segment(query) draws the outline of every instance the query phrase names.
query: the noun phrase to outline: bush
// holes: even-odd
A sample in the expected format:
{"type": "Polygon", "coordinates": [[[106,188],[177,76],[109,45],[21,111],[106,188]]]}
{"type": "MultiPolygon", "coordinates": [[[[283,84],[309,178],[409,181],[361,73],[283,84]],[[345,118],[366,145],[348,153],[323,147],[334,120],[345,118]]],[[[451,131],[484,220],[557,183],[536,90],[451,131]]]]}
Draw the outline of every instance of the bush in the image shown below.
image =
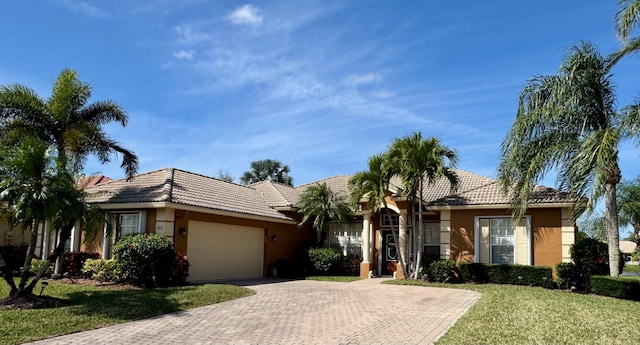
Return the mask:
{"type": "Polygon", "coordinates": [[[27,246],[0,246],[0,253],[4,260],[7,267],[15,274],[20,273],[22,267],[26,259],[27,246]]]}
{"type": "Polygon", "coordinates": [[[87,252],[64,252],[64,261],[63,272],[71,276],[81,276],[83,271],[82,270],[84,263],[89,259],[99,259],[100,257],[99,253],[87,252]]]}
{"type": "MultiPolygon", "coordinates": [[[[573,262],[575,263],[577,271],[584,279],[591,275],[609,275],[608,256],[608,246],[607,244],[591,238],[582,238],[570,247],[570,254],[573,262]]],[[[586,284],[586,281],[580,283],[586,284]]]]}
{"type": "Polygon", "coordinates": [[[84,263],[82,270],[83,275],[85,277],[103,282],[108,281],[119,281],[119,275],[117,263],[115,259],[103,260],[105,259],[87,259],[84,263]]]}
{"type": "Polygon", "coordinates": [[[182,285],[186,283],[186,280],[189,274],[189,268],[191,265],[189,261],[187,260],[187,256],[183,254],[179,253],[175,253],[175,261],[173,265],[173,268],[171,276],[171,281],[172,285],[182,285]]]}
{"type": "Polygon", "coordinates": [[[343,258],[342,253],[338,250],[334,248],[311,248],[308,252],[309,259],[314,269],[321,274],[326,274],[337,271],[343,258]]]}
{"type": "Polygon", "coordinates": [[[540,286],[553,289],[554,285],[551,267],[520,265],[496,264],[468,263],[460,263],[459,269],[464,282],[506,284],[536,286],[540,286]]]}
{"type": "Polygon", "coordinates": [[[173,243],[164,236],[159,234],[137,234],[125,236],[118,240],[114,247],[114,257],[117,263],[122,280],[138,286],[150,287],[159,286],[169,286],[173,281],[172,276],[176,259],[176,255],[174,251],[173,243]]]}
{"type": "Polygon", "coordinates": [[[30,269],[30,273],[34,274],[34,275],[38,274],[43,267],[48,266],[48,268],[43,276],[49,277],[53,272],[53,267],[48,260],[32,259],[30,269]]]}
{"type": "Polygon", "coordinates": [[[581,290],[585,289],[585,277],[580,276],[580,274],[576,268],[576,264],[570,262],[568,263],[559,263],[556,265],[557,283],[559,288],[568,290],[574,287],[581,290]]]}
{"type": "Polygon", "coordinates": [[[607,276],[590,276],[590,288],[591,292],[600,295],[608,296],[623,299],[640,301],[640,280],[629,278],[615,278],[607,276]]]}
{"type": "Polygon", "coordinates": [[[437,260],[432,262],[429,266],[427,270],[427,274],[428,280],[432,282],[445,283],[454,283],[459,282],[459,274],[455,262],[452,260],[449,259],[445,260],[437,260]]]}
{"type": "Polygon", "coordinates": [[[362,258],[360,255],[351,253],[343,257],[341,271],[340,269],[340,274],[349,275],[360,275],[360,263],[362,262],[362,258]]]}

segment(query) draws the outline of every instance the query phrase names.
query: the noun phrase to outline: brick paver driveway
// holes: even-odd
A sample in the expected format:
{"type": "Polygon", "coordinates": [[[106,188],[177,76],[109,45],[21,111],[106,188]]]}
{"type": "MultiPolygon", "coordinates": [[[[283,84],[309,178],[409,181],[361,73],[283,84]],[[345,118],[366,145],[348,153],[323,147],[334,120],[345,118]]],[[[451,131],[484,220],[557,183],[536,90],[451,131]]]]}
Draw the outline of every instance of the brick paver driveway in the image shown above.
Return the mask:
{"type": "Polygon", "coordinates": [[[308,281],[255,281],[247,285],[258,292],[254,296],[156,317],[40,341],[35,344],[172,344],[430,344],[441,335],[480,297],[479,293],[458,289],[432,288],[379,284],[382,279],[369,279],[356,282],[343,283],[308,281]]]}

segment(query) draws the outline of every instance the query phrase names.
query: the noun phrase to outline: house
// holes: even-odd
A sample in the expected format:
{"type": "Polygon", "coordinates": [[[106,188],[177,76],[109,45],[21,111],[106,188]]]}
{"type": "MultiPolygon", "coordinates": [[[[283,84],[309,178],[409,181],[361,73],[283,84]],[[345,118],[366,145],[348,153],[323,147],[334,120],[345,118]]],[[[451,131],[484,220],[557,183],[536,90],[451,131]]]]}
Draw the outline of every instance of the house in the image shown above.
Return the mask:
{"type": "MultiPolygon", "coordinates": [[[[325,183],[336,193],[347,193],[350,175],[340,175],[292,188],[269,180],[244,186],[174,168],[166,168],[138,175],[130,181],[116,180],[98,184],[87,188],[91,200],[105,210],[107,223],[120,231],[101,231],[93,242],[80,246],[83,233],[77,229],[72,232],[71,249],[99,252],[105,258],[110,257],[116,237],[131,233],[160,233],[173,240],[177,252],[186,253],[191,264],[189,281],[198,281],[259,277],[275,274],[274,267],[281,271],[296,266],[301,251],[315,241],[316,235],[310,224],[297,226],[302,216],[296,212],[299,195],[312,184],[325,183]]],[[[571,213],[574,200],[566,193],[540,186],[536,187],[527,212],[521,220],[514,223],[511,218],[509,198],[502,193],[496,180],[461,170],[455,170],[460,180],[458,191],[452,194],[448,183],[444,180],[426,188],[423,196],[424,254],[431,259],[452,259],[458,262],[506,263],[555,267],[556,263],[570,261],[569,248],[575,241],[575,228],[571,213]]],[[[340,249],[345,255],[352,254],[362,258],[360,273],[364,278],[371,271],[377,275],[389,275],[400,272],[397,266],[398,250],[411,255],[416,208],[402,194],[399,180],[393,179],[387,199],[390,215],[371,212],[363,201],[354,221],[347,224],[330,224],[329,245],[340,249]],[[394,242],[391,232],[392,226],[399,230],[399,245],[394,242]]]]}
{"type": "Polygon", "coordinates": [[[627,262],[632,261],[632,257],[637,253],[638,247],[636,243],[632,241],[622,240],[619,243],[620,250],[623,256],[624,261],[627,262]]]}

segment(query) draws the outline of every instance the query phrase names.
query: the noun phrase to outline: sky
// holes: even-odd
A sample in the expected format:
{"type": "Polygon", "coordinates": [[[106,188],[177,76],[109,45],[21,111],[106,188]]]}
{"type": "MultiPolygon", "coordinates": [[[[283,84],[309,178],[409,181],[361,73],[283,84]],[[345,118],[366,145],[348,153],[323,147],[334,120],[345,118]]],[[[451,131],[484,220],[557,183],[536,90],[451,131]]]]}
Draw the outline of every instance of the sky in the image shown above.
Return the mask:
{"type": "MultiPolygon", "coordinates": [[[[93,100],[114,100],[128,112],[129,126],[107,125],[107,135],[138,154],[141,173],[171,166],[216,178],[221,171],[238,179],[254,160],[277,159],[289,166],[295,185],[366,169],[367,157],[385,151],[393,139],[420,131],[424,137],[436,137],[459,154],[458,168],[493,178],[496,174],[501,143],[515,117],[519,92],[531,77],[556,73],[565,51],[580,41],[591,41],[606,55],[619,47],[614,28],[615,0],[470,1],[449,0],[417,1],[260,1],[252,2],[185,0],[126,1],[34,0],[26,1],[3,1],[0,5],[0,84],[24,84],[48,99],[55,77],[66,67],[78,71],[81,80],[93,85],[93,100]]],[[[620,108],[640,96],[640,54],[623,60],[613,71],[620,108]]],[[[640,149],[630,141],[620,146],[620,162],[625,180],[640,176],[640,149]]],[[[101,165],[95,160],[88,161],[85,171],[120,178],[124,176],[116,158],[111,164],[101,165]]],[[[554,187],[555,176],[546,176],[540,183],[554,187]]]]}

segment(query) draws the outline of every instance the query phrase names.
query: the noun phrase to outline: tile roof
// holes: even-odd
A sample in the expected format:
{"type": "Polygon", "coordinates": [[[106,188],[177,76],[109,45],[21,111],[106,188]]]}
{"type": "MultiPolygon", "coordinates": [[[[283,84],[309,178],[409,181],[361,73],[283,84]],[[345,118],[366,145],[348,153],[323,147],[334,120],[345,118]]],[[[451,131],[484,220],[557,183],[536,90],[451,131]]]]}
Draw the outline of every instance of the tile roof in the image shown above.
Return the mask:
{"type": "Polygon", "coordinates": [[[89,198],[88,202],[99,203],[128,203],[167,202],[250,215],[287,220],[291,219],[267,205],[256,190],[248,187],[173,168],[166,168],[135,176],[130,182],[123,179],[117,180],[87,188],[87,192],[98,192],[89,198]]]}
{"type": "MultiPolygon", "coordinates": [[[[450,185],[447,179],[443,178],[439,180],[434,184],[425,188],[423,195],[424,202],[429,206],[448,206],[487,205],[510,204],[510,198],[502,192],[497,180],[459,169],[453,169],[459,177],[459,185],[458,190],[452,193],[450,189],[450,185]]],[[[542,186],[536,186],[530,204],[561,203],[570,203],[574,201],[568,193],[561,192],[554,189],[542,186]]],[[[347,194],[348,190],[348,180],[352,175],[340,175],[299,186],[295,188],[302,191],[310,185],[325,182],[335,192],[341,191],[347,194]]],[[[394,177],[391,182],[391,187],[398,190],[401,186],[401,181],[398,177],[394,177]]]]}
{"type": "Polygon", "coordinates": [[[294,207],[297,203],[301,192],[294,188],[286,185],[271,181],[261,181],[249,185],[248,187],[255,189],[260,195],[266,204],[270,207],[294,207]]]}

